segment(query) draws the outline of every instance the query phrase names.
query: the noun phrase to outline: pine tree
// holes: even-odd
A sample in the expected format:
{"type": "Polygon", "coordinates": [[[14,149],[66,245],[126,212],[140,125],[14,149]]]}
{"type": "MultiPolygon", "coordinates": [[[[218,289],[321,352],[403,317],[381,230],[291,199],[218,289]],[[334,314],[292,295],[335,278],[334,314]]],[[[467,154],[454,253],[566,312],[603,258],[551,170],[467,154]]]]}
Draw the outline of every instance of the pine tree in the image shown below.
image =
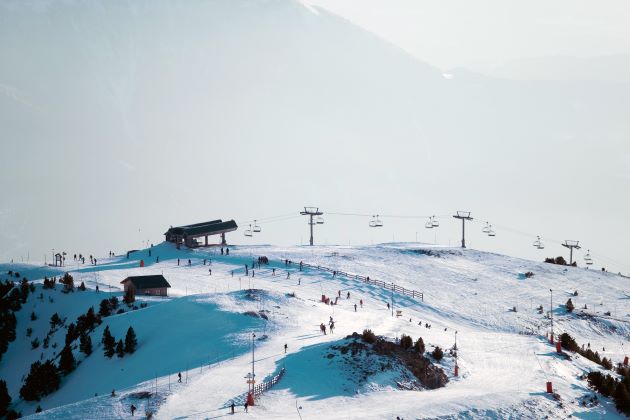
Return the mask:
{"type": "Polygon", "coordinates": [[[137,345],[137,340],[135,332],[131,326],[130,326],[126,334],[124,351],[127,353],[134,353],[136,349],[137,345]]]}
{"type": "Polygon", "coordinates": [[[116,345],[116,352],[118,357],[121,358],[124,356],[124,347],[122,339],[118,341],[118,342],[116,345]]]}
{"type": "Polygon", "coordinates": [[[4,416],[7,412],[9,406],[11,402],[11,398],[8,392],[7,386],[5,381],[4,380],[0,380],[0,417],[4,416]]]}
{"type": "Polygon", "coordinates": [[[108,326],[107,326],[103,334],[102,341],[104,349],[104,355],[109,358],[113,357],[114,352],[114,348],[116,344],[115,338],[111,335],[110,331],[108,326]]]}
{"type": "Polygon", "coordinates": [[[573,303],[571,299],[569,298],[565,306],[568,312],[572,312],[574,309],[575,308],[573,303]]]}
{"type": "Polygon", "coordinates": [[[70,346],[66,345],[62,351],[60,355],[59,365],[58,367],[59,371],[66,375],[73,371],[75,368],[75,360],[70,346]]]}
{"type": "Polygon", "coordinates": [[[38,405],[35,411],[35,413],[39,413],[43,411],[40,405],[38,405]]]}
{"type": "Polygon", "coordinates": [[[99,313],[102,317],[106,317],[110,315],[112,310],[111,305],[109,299],[103,299],[100,304],[99,313]]]}
{"type": "Polygon", "coordinates": [[[86,289],[83,280],[78,288],[81,291],[85,291],[86,289]]]}
{"type": "Polygon", "coordinates": [[[70,323],[70,325],[68,325],[68,327],[65,339],[65,345],[67,346],[71,344],[79,336],[79,332],[76,327],[74,323],[70,323]]]}
{"type": "Polygon", "coordinates": [[[65,273],[60,282],[65,285],[64,290],[69,291],[73,291],[74,287],[74,282],[73,278],[69,273],[65,273]]]}
{"type": "Polygon", "coordinates": [[[443,357],[443,353],[442,349],[438,346],[437,346],[432,353],[433,358],[434,357],[436,361],[440,361],[443,357]]]}
{"type": "Polygon", "coordinates": [[[54,313],[51,317],[50,322],[51,328],[55,328],[54,327],[61,324],[62,322],[58,314],[56,313],[54,313]]]}
{"type": "Polygon", "coordinates": [[[414,349],[420,354],[424,354],[425,350],[425,345],[422,338],[420,336],[417,341],[416,341],[414,345],[414,349]]]}
{"type": "Polygon", "coordinates": [[[24,382],[24,383],[20,390],[20,396],[27,401],[39,400],[41,396],[47,395],[53,392],[59,388],[60,380],[57,369],[51,360],[48,360],[42,364],[41,362],[37,361],[31,365],[30,371],[24,382]]]}
{"type": "Polygon", "coordinates": [[[92,353],[92,344],[90,336],[83,332],[80,337],[80,351],[84,353],[87,357],[88,356],[92,353]]]}

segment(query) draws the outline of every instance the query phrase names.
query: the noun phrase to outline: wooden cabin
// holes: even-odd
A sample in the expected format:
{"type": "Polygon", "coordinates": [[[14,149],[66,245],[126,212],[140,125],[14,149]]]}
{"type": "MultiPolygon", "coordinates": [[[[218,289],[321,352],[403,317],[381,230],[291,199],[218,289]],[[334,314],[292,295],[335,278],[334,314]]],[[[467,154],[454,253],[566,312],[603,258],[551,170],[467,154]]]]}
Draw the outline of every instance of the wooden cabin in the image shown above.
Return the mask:
{"type": "Polygon", "coordinates": [[[167,296],[167,289],[171,287],[163,275],[146,275],[142,276],[129,276],[120,283],[124,285],[125,294],[129,291],[134,295],[167,296]]]}

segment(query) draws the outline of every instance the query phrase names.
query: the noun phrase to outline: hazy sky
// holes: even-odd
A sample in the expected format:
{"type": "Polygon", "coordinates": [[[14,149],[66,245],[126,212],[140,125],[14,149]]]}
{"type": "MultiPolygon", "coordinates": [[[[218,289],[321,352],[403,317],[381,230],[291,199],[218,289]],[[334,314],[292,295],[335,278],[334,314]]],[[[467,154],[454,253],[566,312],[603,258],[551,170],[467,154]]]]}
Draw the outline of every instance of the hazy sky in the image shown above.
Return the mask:
{"type": "Polygon", "coordinates": [[[461,227],[450,215],[457,210],[470,210],[477,220],[468,230],[469,246],[534,259],[568,254],[557,242],[577,238],[592,254],[598,267],[630,273],[625,238],[629,237],[630,189],[630,83],[622,83],[630,73],[622,71],[628,51],[628,7],[622,2],[491,2],[317,1],[332,10],[310,9],[292,0],[221,0],[198,2],[140,0],[125,2],[94,1],[0,2],[0,259],[41,260],[54,249],[98,255],[138,248],[144,241],[159,242],[168,226],[217,219],[236,219],[242,230],[229,236],[231,242],[297,244],[308,242],[306,220],[297,215],[303,205],[321,206],[327,222],[317,227],[316,243],[358,244],[416,240],[456,245],[461,227]],[[532,66],[531,81],[515,67],[497,68],[487,74],[513,74],[517,80],[506,80],[461,70],[444,70],[451,67],[488,68],[507,60],[559,54],[593,57],[584,62],[543,60],[532,66]],[[249,240],[241,233],[252,218],[260,220],[264,231],[249,240]],[[424,229],[426,218],[391,217],[440,215],[440,230],[424,229]],[[385,225],[380,229],[368,228],[370,214],[381,214],[385,225]],[[491,239],[481,232],[485,220],[494,224],[497,236],[491,239]],[[536,235],[542,235],[548,246],[543,252],[531,247],[536,235]],[[364,216],[347,216],[331,213],[358,213],[364,216]],[[562,73],[566,67],[583,72],[562,73]],[[293,218],[267,219],[288,214],[293,218]]]}
{"type": "Polygon", "coordinates": [[[322,6],[381,36],[419,58],[443,69],[459,67],[481,70],[489,70],[507,61],[533,57],[562,56],[591,57],[630,53],[630,3],[623,0],[596,2],[586,0],[524,1],[483,0],[479,1],[453,0],[438,1],[416,0],[305,0],[310,4],[322,6]]]}

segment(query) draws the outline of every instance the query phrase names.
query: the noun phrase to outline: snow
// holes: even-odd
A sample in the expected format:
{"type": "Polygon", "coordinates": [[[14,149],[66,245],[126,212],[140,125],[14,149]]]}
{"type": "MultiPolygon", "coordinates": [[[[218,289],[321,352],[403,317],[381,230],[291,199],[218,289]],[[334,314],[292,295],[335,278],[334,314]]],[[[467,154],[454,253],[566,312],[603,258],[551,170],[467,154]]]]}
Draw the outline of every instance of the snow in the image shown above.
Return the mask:
{"type": "MultiPolygon", "coordinates": [[[[535,262],[472,250],[420,244],[396,243],[371,246],[321,246],[315,247],[233,246],[229,256],[219,254],[217,249],[179,250],[165,243],[134,255],[99,260],[99,265],[65,267],[92,289],[98,283],[101,290],[120,294],[120,281],[130,275],[162,273],[172,286],[167,299],[148,298],[149,307],[106,318],[91,339],[96,345],[106,324],[119,339],[132,324],[138,336],[138,351],[121,359],[104,359],[100,347],[63,381],[60,391],[40,401],[46,418],[127,417],[131,402],[142,410],[156,411],[157,418],[204,418],[220,416],[247,390],[244,377],[251,370],[250,332],[256,332],[255,351],[257,381],[273,376],[284,366],[287,372],[277,385],[262,396],[247,415],[256,418],[289,418],[324,416],[331,418],[408,418],[569,417],[619,418],[612,404],[601,397],[601,406],[581,407],[577,399],[592,393],[578,376],[599,367],[577,355],[566,361],[544,338],[548,330],[549,289],[553,289],[555,334],[567,331],[580,343],[588,344],[616,363],[622,361],[630,332],[630,305],[627,279],[607,273],[535,262]],[[346,335],[368,328],[392,340],[404,334],[423,338],[429,353],[436,345],[450,350],[457,334],[459,377],[454,377],[454,359],[446,352],[439,364],[450,378],[446,387],[434,390],[408,391],[397,389],[394,382],[405,372],[395,370],[371,375],[364,381],[337,357],[326,358],[346,335]],[[298,261],[359,274],[424,292],[424,301],[394,294],[394,308],[402,311],[403,317],[393,317],[385,305],[392,300],[391,290],[311,268],[299,272],[298,261]],[[243,266],[262,254],[270,258],[271,264],[245,278],[243,266]],[[334,334],[322,335],[318,327],[332,316],[336,325],[334,334]],[[321,304],[320,295],[336,296],[340,290],[342,297],[336,307],[321,304]],[[561,398],[561,405],[543,391],[548,380],[561,398]],[[139,399],[136,392],[158,390],[159,398],[139,399]],[[177,372],[189,368],[186,384],[175,384],[177,372]],[[570,296],[577,309],[570,315],[562,306],[570,296]],[[532,270],[534,277],[522,280],[517,274],[532,270]],[[202,260],[211,260],[212,276],[202,260]],[[537,308],[541,303],[546,311],[539,315],[537,308]],[[360,298],[365,304],[353,311],[360,298]],[[295,262],[287,268],[283,259],[295,262]],[[254,316],[263,312],[267,320],[254,316]],[[116,388],[117,397],[107,395],[116,388]]],[[[19,385],[19,377],[40,351],[31,351],[29,342],[21,338],[11,345],[0,366],[0,375],[7,379],[13,396],[19,385]]],[[[64,295],[56,291],[55,310],[72,319],[107,293],[88,291],[64,295]]],[[[30,308],[19,312],[18,337],[23,337],[30,308]]],[[[31,414],[36,404],[19,403],[24,414],[31,414]]],[[[48,304],[39,303],[39,311],[49,311],[48,304]]]]}

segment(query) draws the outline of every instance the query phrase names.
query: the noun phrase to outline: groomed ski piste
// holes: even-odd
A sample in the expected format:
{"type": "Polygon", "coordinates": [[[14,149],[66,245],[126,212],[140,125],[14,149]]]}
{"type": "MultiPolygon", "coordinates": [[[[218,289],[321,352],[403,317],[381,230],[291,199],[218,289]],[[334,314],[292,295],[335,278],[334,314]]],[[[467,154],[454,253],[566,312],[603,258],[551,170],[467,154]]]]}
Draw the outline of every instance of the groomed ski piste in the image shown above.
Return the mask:
{"type": "MultiPolygon", "coordinates": [[[[138,296],[136,301],[147,303],[146,307],[105,318],[91,335],[95,351],[88,358],[75,350],[78,368],[63,379],[59,390],[35,403],[18,402],[13,408],[32,418],[82,419],[89,418],[131,418],[130,405],[138,407],[135,417],[152,413],[158,419],[229,417],[229,404],[236,402],[236,418],[368,418],[373,419],[454,418],[622,418],[611,401],[599,395],[599,404],[583,406],[582,398],[595,394],[580,375],[603,368],[571,352],[571,361],[557,353],[546,337],[550,330],[550,288],[553,292],[554,334],[567,333],[618,364],[628,352],[630,333],[630,280],[612,273],[536,262],[473,250],[414,243],[396,243],[368,246],[230,246],[230,255],[220,255],[218,248],[179,249],[165,242],[146,250],[111,258],[99,258],[97,266],[69,263],[61,269],[41,265],[1,264],[2,274],[12,269],[41,284],[44,275],[71,273],[77,285],[84,281],[89,291],[64,294],[58,290],[42,290],[40,285],[17,315],[17,340],[11,343],[0,364],[0,377],[6,380],[15,404],[22,381],[33,361],[52,357],[54,349],[32,349],[24,330],[33,327],[32,337],[44,337],[52,312],[70,321],[110,294],[122,297],[121,281],[131,275],[163,274],[171,286],[168,298],[138,296]],[[425,340],[427,355],[438,345],[445,350],[445,357],[436,363],[449,377],[445,388],[406,390],[398,384],[406,372],[403,367],[376,372],[369,369],[374,360],[357,360],[350,367],[330,346],[340,344],[346,336],[368,329],[393,341],[405,334],[425,340]],[[136,353],[120,358],[105,358],[100,340],[106,325],[117,339],[132,325],[139,339],[136,353]],[[257,398],[246,414],[243,406],[252,359],[252,333],[256,334],[254,359],[257,384],[285,370],[280,382],[257,398]],[[379,280],[423,293],[423,299],[406,296],[347,275],[337,275],[311,267],[298,268],[300,262],[379,280]],[[335,332],[323,335],[318,327],[333,317],[335,332]],[[260,256],[268,256],[270,263],[252,270],[251,265],[260,256]],[[456,331],[458,376],[454,376],[455,358],[447,351],[454,346],[456,331]],[[340,295],[337,306],[321,303],[322,295],[333,297],[340,295]],[[571,297],[576,310],[568,314],[563,304],[571,297]],[[557,396],[545,392],[550,381],[557,396]],[[530,271],[535,275],[529,279],[518,274],[530,271]],[[38,313],[38,321],[30,321],[31,311],[38,313]],[[45,411],[34,415],[38,403],[45,411]],[[43,292],[45,300],[34,298],[43,292]]],[[[64,333],[53,337],[62,349],[64,333]]]]}

